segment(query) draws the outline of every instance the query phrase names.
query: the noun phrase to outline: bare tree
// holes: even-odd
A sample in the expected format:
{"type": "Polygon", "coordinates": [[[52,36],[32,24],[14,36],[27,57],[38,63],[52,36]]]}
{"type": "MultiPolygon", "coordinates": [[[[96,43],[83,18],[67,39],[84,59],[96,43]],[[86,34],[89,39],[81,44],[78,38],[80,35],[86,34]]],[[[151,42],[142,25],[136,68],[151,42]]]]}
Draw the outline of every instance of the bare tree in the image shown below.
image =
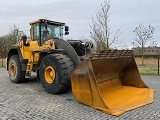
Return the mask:
{"type": "Polygon", "coordinates": [[[109,0],[105,0],[103,4],[101,4],[101,6],[99,10],[97,10],[95,18],[92,18],[92,24],[90,26],[91,31],[90,32],[91,37],[95,42],[97,47],[97,51],[103,50],[105,49],[109,49],[111,45],[117,41],[118,41],[118,38],[121,33],[120,32],[120,28],[116,31],[115,35],[114,35],[112,40],[110,40],[110,36],[111,34],[109,26],[109,18],[110,12],[109,14],[110,6],[110,2],[109,0]]]}
{"type": "Polygon", "coordinates": [[[157,41],[153,40],[151,43],[151,47],[157,47],[158,44],[157,41]]]}
{"type": "Polygon", "coordinates": [[[18,28],[14,25],[13,27],[10,27],[10,32],[9,33],[5,35],[0,37],[0,54],[1,56],[0,57],[6,57],[8,52],[12,45],[16,44],[17,38],[17,36],[16,36],[14,31],[16,31],[14,30],[18,28]]]}
{"type": "Polygon", "coordinates": [[[133,32],[135,33],[135,39],[134,40],[141,48],[142,63],[143,66],[144,62],[144,56],[143,58],[144,54],[144,47],[148,41],[152,40],[153,39],[153,35],[154,31],[155,30],[153,26],[149,24],[148,26],[144,26],[143,24],[140,24],[138,27],[137,26],[133,32]]]}

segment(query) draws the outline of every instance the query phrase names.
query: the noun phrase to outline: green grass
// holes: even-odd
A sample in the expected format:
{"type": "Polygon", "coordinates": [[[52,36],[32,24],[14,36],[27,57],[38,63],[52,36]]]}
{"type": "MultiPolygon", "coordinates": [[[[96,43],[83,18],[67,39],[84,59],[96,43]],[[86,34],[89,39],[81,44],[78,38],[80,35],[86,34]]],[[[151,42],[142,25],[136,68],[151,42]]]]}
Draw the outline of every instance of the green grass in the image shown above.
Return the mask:
{"type": "MultiPolygon", "coordinates": [[[[141,66],[143,65],[137,65],[140,73],[142,75],[158,75],[158,69],[156,68],[148,68],[152,66],[145,65],[141,66]],[[142,67],[142,68],[141,69],[141,67],[142,67]]],[[[2,63],[0,60],[0,67],[2,67],[2,63]]],[[[3,67],[5,67],[5,63],[4,62],[3,67]]]]}
{"type": "MultiPolygon", "coordinates": [[[[2,67],[2,63],[0,61],[0,67],[2,67]]],[[[4,62],[3,67],[5,67],[5,63],[4,62]]]]}
{"type": "Polygon", "coordinates": [[[154,68],[138,68],[141,75],[158,75],[158,69],[154,68]]]}

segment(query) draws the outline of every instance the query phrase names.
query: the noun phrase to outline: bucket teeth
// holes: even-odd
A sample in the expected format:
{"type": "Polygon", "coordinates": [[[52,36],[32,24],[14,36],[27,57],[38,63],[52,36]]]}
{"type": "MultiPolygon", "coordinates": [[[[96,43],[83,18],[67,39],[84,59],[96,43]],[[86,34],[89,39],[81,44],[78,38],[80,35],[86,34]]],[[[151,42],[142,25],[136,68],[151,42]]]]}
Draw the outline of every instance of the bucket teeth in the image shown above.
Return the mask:
{"type": "Polygon", "coordinates": [[[124,57],[132,57],[133,55],[133,51],[131,50],[104,50],[99,53],[92,54],[94,55],[89,58],[93,59],[96,59],[109,58],[124,57]]]}

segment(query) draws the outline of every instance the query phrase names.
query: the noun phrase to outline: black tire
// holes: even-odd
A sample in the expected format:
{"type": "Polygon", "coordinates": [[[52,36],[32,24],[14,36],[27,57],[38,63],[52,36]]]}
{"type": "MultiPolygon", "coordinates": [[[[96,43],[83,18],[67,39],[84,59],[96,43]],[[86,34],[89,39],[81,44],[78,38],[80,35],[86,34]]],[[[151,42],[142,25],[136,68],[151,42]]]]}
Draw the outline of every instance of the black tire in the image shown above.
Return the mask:
{"type": "Polygon", "coordinates": [[[69,90],[71,85],[70,81],[71,77],[71,74],[74,69],[74,67],[73,63],[69,57],[65,55],[61,54],[50,54],[46,56],[45,56],[40,65],[39,72],[39,78],[42,84],[42,86],[45,90],[47,92],[53,94],[58,94],[63,93],[69,90]],[[53,83],[48,83],[46,79],[45,78],[45,71],[49,65],[50,66],[55,69],[54,70],[55,75],[53,83]]]}
{"type": "Polygon", "coordinates": [[[22,71],[22,69],[20,61],[18,56],[16,55],[14,55],[10,57],[9,62],[9,67],[8,65],[9,70],[8,71],[10,80],[14,83],[21,83],[26,81],[27,79],[25,77],[25,71],[22,71]],[[13,71],[15,71],[14,75],[13,72],[13,71]]]}

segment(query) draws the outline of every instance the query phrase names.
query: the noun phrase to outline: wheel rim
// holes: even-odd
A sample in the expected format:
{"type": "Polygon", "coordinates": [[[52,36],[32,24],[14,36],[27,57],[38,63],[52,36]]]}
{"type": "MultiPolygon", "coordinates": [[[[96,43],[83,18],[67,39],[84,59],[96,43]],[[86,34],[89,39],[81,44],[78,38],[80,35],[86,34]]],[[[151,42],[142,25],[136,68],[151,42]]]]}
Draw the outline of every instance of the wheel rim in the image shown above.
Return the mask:
{"type": "Polygon", "coordinates": [[[44,73],[45,79],[47,83],[52,84],[54,82],[55,78],[55,71],[53,67],[51,66],[49,66],[45,68],[44,73]]]}
{"type": "Polygon", "coordinates": [[[16,74],[16,66],[13,64],[11,64],[10,69],[10,73],[13,78],[16,74]]]}

